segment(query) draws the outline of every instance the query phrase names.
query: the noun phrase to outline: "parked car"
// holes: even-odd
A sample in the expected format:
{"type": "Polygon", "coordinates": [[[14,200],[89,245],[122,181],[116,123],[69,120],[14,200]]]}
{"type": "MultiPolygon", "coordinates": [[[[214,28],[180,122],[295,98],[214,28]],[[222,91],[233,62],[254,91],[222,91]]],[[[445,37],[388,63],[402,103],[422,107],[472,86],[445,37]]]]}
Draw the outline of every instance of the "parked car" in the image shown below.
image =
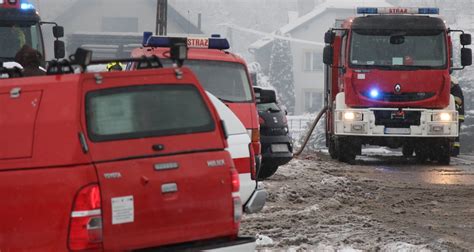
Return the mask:
{"type": "Polygon", "coordinates": [[[259,178],[264,179],[270,177],[277,171],[278,167],[287,163],[293,158],[293,148],[290,136],[289,135],[288,125],[285,111],[281,109],[276,100],[276,94],[274,90],[260,87],[253,87],[257,98],[257,106],[260,124],[260,130],[262,149],[262,162],[261,169],[257,172],[259,178]]]}
{"type": "Polygon", "coordinates": [[[244,126],[237,116],[222,102],[216,97],[210,93],[206,92],[217,111],[221,119],[225,122],[226,130],[228,136],[227,140],[228,144],[228,150],[234,162],[236,168],[239,172],[240,188],[239,193],[246,213],[254,213],[260,211],[266,203],[267,193],[262,183],[255,180],[252,180],[250,174],[245,172],[253,160],[251,157],[252,153],[250,148],[251,140],[244,126]]]}
{"type": "Polygon", "coordinates": [[[0,222],[0,251],[126,251],[153,248],[190,248],[194,250],[215,249],[255,250],[255,239],[237,236],[243,207],[239,195],[239,177],[227,148],[225,127],[211,102],[191,70],[168,68],[121,72],[70,74],[0,80],[0,118],[9,118],[0,122],[0,179],[2,204],[0,222]]]}

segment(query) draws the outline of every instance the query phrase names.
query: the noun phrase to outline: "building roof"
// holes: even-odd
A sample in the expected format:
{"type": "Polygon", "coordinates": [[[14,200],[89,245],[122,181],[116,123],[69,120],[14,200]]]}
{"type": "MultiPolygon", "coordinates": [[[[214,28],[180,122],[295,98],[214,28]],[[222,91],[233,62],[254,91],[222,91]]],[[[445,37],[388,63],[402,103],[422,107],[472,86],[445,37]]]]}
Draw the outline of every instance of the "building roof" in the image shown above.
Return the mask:
{"type": "MultiPolygon", "coordinates": [[[[393,6],[385,1],[377,0],[325,0],[327,1],[317,6],[310,12],[289,23],[273,33],[274,34],[286,34],[290,33],[296,29],[320,16],[322,14],[330,9],[354,10],[354,15],[356,15],[355,11],[357,7],[388,7],[393,6]]],[[[251,44],[250,47],[252,49],[258,49],[263,47],[272,42],[274,38],[270,36],[267,36],[251,44]]]]}

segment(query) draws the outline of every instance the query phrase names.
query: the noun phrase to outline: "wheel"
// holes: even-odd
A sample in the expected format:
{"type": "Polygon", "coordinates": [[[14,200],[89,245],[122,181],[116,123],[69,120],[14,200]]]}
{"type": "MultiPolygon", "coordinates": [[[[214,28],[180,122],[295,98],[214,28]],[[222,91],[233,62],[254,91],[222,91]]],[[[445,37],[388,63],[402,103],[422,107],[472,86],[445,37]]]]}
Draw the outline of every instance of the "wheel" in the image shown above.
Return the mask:
{"type": "Polygon", "coordinates": [[[407,145],[403,145],[402,150],[403,156],[409,158],[407,157],[412,157],[414,152],[414,146],[412,145],[405,144],[407,145]]]}
{"type": "Polygon", "coordinates": [[[329,143],[328,150],[331,158],[334,159],[338,159],[338,153],[337,151],[335,142],[333,138],[330,138],[329,143]]]}
{"type": "Polygon", "coordinates": [[[276,173],[278,166],[272,165],[266,165],[262,164],[259,171],[258,178],[259,179],[264,179],[268,178],[276,173]]]}
{"type": "MultiPolygon", "coordinates": [[[[337,139],[336,142],[336,147],[337,159],[341,162],[345,162],[351,164],[355,163],[356,153],[358,153],[357,145],[345,139],[337,139]]],[[[361,148],[360,145],[359,148],[361,148]]]]}
{"type": "Polygon", "coordinates": [[[451,142],[449,142],[439,145],[439,147],[437,153],[437,160],[439,164],[445,165],[449,165],[450,163],[451,156],[452,152],[452,146],[451,142]]]}

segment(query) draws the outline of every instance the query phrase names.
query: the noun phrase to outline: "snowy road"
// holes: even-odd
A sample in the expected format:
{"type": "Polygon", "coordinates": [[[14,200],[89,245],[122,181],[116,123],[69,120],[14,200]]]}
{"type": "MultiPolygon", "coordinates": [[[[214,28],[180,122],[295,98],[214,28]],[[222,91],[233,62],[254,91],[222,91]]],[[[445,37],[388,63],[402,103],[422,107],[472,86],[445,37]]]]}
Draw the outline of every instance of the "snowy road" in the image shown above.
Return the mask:
{"type": "Polygon", "coordinates": [[[358,158],[355,165],[348,165],[331,160],[326,154],[320,153],[301,157],[280,168],[274,176],[264,182],[269,192],[269,200],[261,213],[245,216],[242,225],[242,234],[259,236],[260,249],[304,251],[308,250],[319,251],[352,251],[356,250],[369,251],[472,251],[474,247],[474,156],[462,156],[453,159],[451,167],[433,164],[418,164],[413,160],[407,160],[396,154],[389,153],[382,157],[369,151],[363,157],[358,158]]]}

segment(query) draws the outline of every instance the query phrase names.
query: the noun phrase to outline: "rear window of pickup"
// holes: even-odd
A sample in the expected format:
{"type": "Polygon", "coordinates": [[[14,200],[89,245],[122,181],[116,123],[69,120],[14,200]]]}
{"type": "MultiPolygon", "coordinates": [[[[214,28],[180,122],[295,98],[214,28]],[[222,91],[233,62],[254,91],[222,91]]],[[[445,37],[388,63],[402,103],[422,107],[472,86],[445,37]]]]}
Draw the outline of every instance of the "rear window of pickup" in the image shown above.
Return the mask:
{"type": "Polygon", "coordinates": [[[213,131],[215,127],[214,121],[201,95],[196,87],[192,85],[172,85],[160,84],[103,89],[86,93],[86,115],[87,127],[90,139],[95,142],[142,138],[213,131]]]}

